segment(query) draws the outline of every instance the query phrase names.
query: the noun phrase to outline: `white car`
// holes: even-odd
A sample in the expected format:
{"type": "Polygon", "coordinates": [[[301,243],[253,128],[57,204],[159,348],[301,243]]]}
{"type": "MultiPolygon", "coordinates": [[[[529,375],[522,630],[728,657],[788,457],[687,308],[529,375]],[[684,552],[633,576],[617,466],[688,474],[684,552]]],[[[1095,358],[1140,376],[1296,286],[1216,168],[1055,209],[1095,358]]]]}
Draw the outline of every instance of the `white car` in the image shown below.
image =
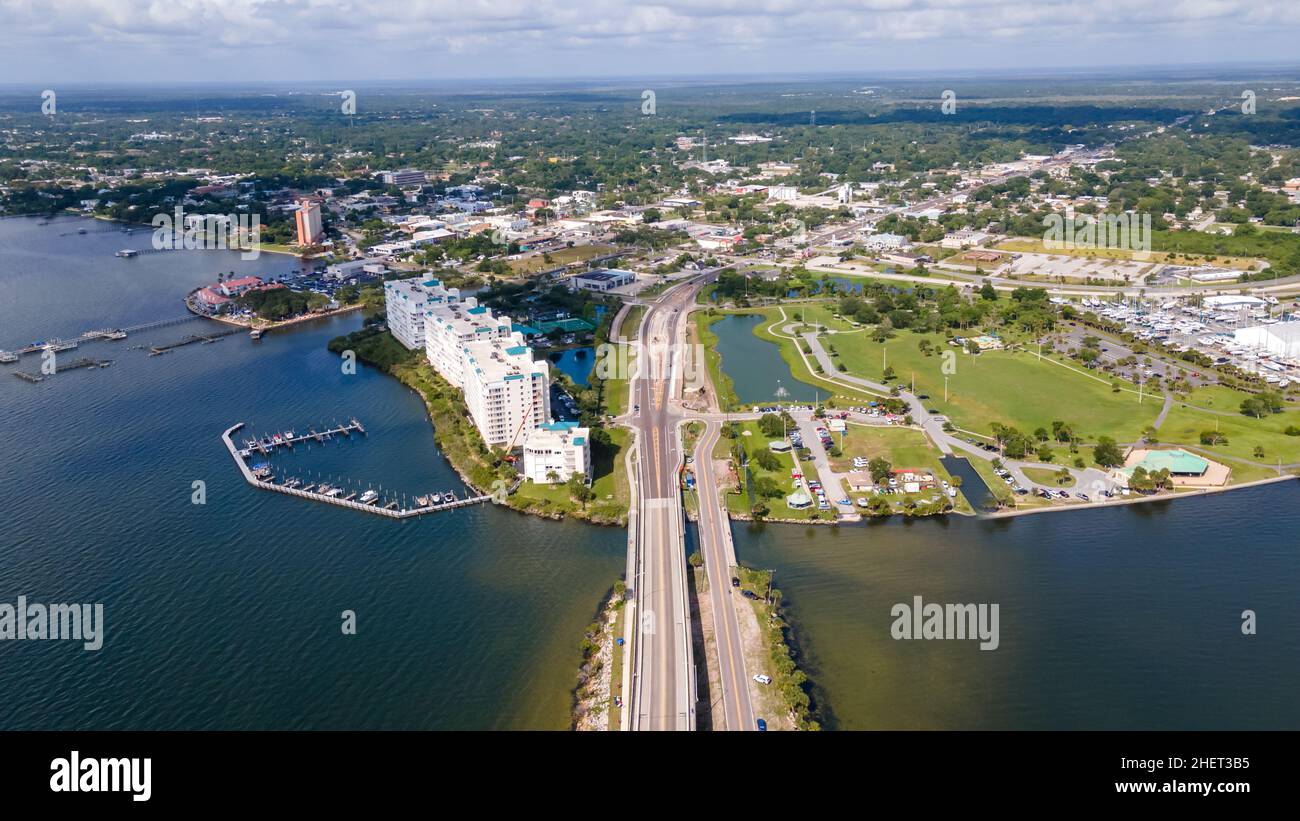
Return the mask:
{"type": "Polygon", "coordinates": [[[754,681],[761,684],[766,685],[771,684],[771,678],[764,674],[757,674],[753,676],[754,681]]]}

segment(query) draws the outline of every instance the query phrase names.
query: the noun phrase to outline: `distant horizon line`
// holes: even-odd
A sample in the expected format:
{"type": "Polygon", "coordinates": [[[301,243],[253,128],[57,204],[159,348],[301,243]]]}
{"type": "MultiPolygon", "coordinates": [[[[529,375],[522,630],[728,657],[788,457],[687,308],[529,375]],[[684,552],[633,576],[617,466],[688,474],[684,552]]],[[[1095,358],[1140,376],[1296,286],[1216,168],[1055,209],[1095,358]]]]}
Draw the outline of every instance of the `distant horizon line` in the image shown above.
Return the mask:
{"type": "Polygon", "coordinates": [[[207,79],[163,81],[148,79],[112,80],[77,80],[30,82],[0,82],[0,91],[49,87],[52,83],[69,89],[87,88],[279,88],[289,86],[319,88],[333,88],[348,84],[360,86],[433,87],[462,83],[533,85],[585,84],[589,85],[634,83],[650,80],[702,83],[735,82],[798,82],[888,79],[895,81],[924,81],[960,72],[966,80],[1061,78],[1094,79],[1098,78],[1137,79],[1135,72],[1157,72],[1163,74],[1264,71],[1297,73],[1296,81],[1300,81],[1300,61],[1275,61],[1177,62],[1091,66],[922,69],[819,70],[796,72],[676,72],[586,75],[559,74],[551,76],[490,75],[411,78],[319,79],[300,79],[284,78],[236,81],[207,79]]]}

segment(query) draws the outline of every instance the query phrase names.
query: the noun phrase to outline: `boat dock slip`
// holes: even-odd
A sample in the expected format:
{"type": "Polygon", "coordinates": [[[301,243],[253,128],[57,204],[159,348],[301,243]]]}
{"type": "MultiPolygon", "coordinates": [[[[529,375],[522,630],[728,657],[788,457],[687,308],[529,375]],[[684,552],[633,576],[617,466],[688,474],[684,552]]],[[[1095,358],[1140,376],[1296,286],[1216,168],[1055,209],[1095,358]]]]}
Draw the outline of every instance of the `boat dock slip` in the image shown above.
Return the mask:
{"type": "MultiPolygon", "coordinates": [[[[84,343],[103,340],[123,340],[130,334],[197,320],[202,317],[190,314],[185,316],[145,323],[123,328],[111,328],[88,331],[75,338],[64,340],[53,338],[25,346],[6,353],[16,356],[21,356],[40,352],[48,348],[57,351],[71,350],[84,343]]],[[[5,356],[1,361],[14,361],[5,356]]]]}
{"type": "MultiPolygon", "coordinates": [[[[409,509],[400,508],[397,502],[380,503],[377,499],[366,503],[343,497],[340,489],[327,488],[326,492],[316,492],[317,485],[307,485],[311,490],[270,481],[260,477],[269,476],[268,468],[259,468],[256,472],[247,464],[245,457],[250,451],[239,451],[232,437],[245,424],[241,422],[227,429],[222,435],[223,441],[247,482],[256,487],[397,519],[404,519],[435,512],[492,501],[491,495],[483,495],[426,505],[409,509]]],[[[345,427],[354,430],[365,431],[355,418],[345,427]]],[[[311,434],[304,436],[292,436],[296,442],[306,438],[316,438],[311,434]]]]}
{"type": "Polygon", "coordinates": [[[349,436],[354,432],[365,434],[365,429],[358,419],[352,418],[347,423],[319,431],[310,427],[306,433],[299,434],[289,430],[243,440],[245,447],[237,451],[241,457],[249,457],[255,452],[266,455],[281,447],[293,447],[295,443],[310,441],[323,442],[331,439],[338,435],[349,436]]]}

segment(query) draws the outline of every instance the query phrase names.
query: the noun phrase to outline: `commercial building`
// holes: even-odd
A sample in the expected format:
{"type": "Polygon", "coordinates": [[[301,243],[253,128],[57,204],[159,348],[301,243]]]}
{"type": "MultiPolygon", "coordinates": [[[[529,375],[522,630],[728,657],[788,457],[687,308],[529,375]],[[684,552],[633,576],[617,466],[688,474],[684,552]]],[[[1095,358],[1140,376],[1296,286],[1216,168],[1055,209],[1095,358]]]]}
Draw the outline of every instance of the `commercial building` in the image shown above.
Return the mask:
{"type": "Polygon", "coordinates": [[[1235,294],[1221,294],[1203,297],[1203,305],[1206,309],[1217,311],[1262,308],[1269,304],[1263,299],[1255,296],[1235,294]]]}
{"type": "Polygon", "coordinates": [[[304,198],[299,201],[299,206],[296,213],[297,245],[305,247],[317,244],[323,237],[323,230],[320,207],[319,203],[309,198],[304,198]]]}
{"type": "Polygon", "coordinates": [[[591,453],[589,429],[578,426],[578,422],[556,422],[542,425],[527,432],[523,442],[522,466],[525,478],[536,483],[566,482],[575,474],[581,474],[588,483],[591,478],[591,453]]]}
{"type": "Polygon", "coordinates": [[[1300,320],[1247,327],[1234,331],[1233,336],[1237,346],[1247,348],[1256,353],[1266,353],[1276,358],[1293,360],[1300,359],[1300,320]]]}
{"type": "Polygon", "coordinates": [[[425,322],[427,313],[436,307],[458,304],[462,302],[459,289],[445,287],[438,279],[408,278],[385,282],[385,300],[388,326],[394,337],[406,347],[412,350],[425,347],[425,322]]]}
{"type": "Polygon", "coordinates": [[[325,276],[330,279],[343,280],[353,277],[383,276],[389,270],[382,262],[370,259],[360,259],[341,262],[327,266],[325,276]]]}
{"type": "Polygon", "coordinates": [[[393,185],[401,187],[413,185],[424,185],[427,181],[426,172],[414,169],[403,169],[392,171],[380,171],[377,175],[385,185],[393,185]]]}
{"type": "Polygon", "coordinates": [[[907,236],[890,233],[877,233],[864,237],[863,244],[867,249],[879,251],[890,250],[901,250],[911,247],[911,242],[907,236]]]}
{"type": "Polygon", "coordinates": [[[464,397],[471,417],[488,447],[511,447],[521,440],[524,433],[549,422],[550,414],[549,364],[544,360],[534,362],[531,350],[524,342],[521,334],[515,333],[506,338],[470,343],[464,347],[464,397]]]}
{"type": "Polygon", "coordinates": [[[603,269],[590,271],[575,275],[570,280],[570,285],[574,290],[581,289],[601,292],[610,290],[628,285],[635,281],[635,275],[627,271],[603,269]]]}

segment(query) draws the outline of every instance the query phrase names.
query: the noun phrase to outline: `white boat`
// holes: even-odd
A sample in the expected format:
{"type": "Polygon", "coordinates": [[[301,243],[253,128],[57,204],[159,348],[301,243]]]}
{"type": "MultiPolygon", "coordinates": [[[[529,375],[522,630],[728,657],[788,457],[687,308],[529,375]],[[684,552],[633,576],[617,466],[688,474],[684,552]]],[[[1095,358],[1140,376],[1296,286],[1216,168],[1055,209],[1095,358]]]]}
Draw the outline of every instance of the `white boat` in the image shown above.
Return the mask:
{"type": "Polygon", "coordinates": [[[371,504],[377,501],[379,497],[377,492],[371,490],[367,490],[359,497],[358,501],[364,504],[371,504]]]}

